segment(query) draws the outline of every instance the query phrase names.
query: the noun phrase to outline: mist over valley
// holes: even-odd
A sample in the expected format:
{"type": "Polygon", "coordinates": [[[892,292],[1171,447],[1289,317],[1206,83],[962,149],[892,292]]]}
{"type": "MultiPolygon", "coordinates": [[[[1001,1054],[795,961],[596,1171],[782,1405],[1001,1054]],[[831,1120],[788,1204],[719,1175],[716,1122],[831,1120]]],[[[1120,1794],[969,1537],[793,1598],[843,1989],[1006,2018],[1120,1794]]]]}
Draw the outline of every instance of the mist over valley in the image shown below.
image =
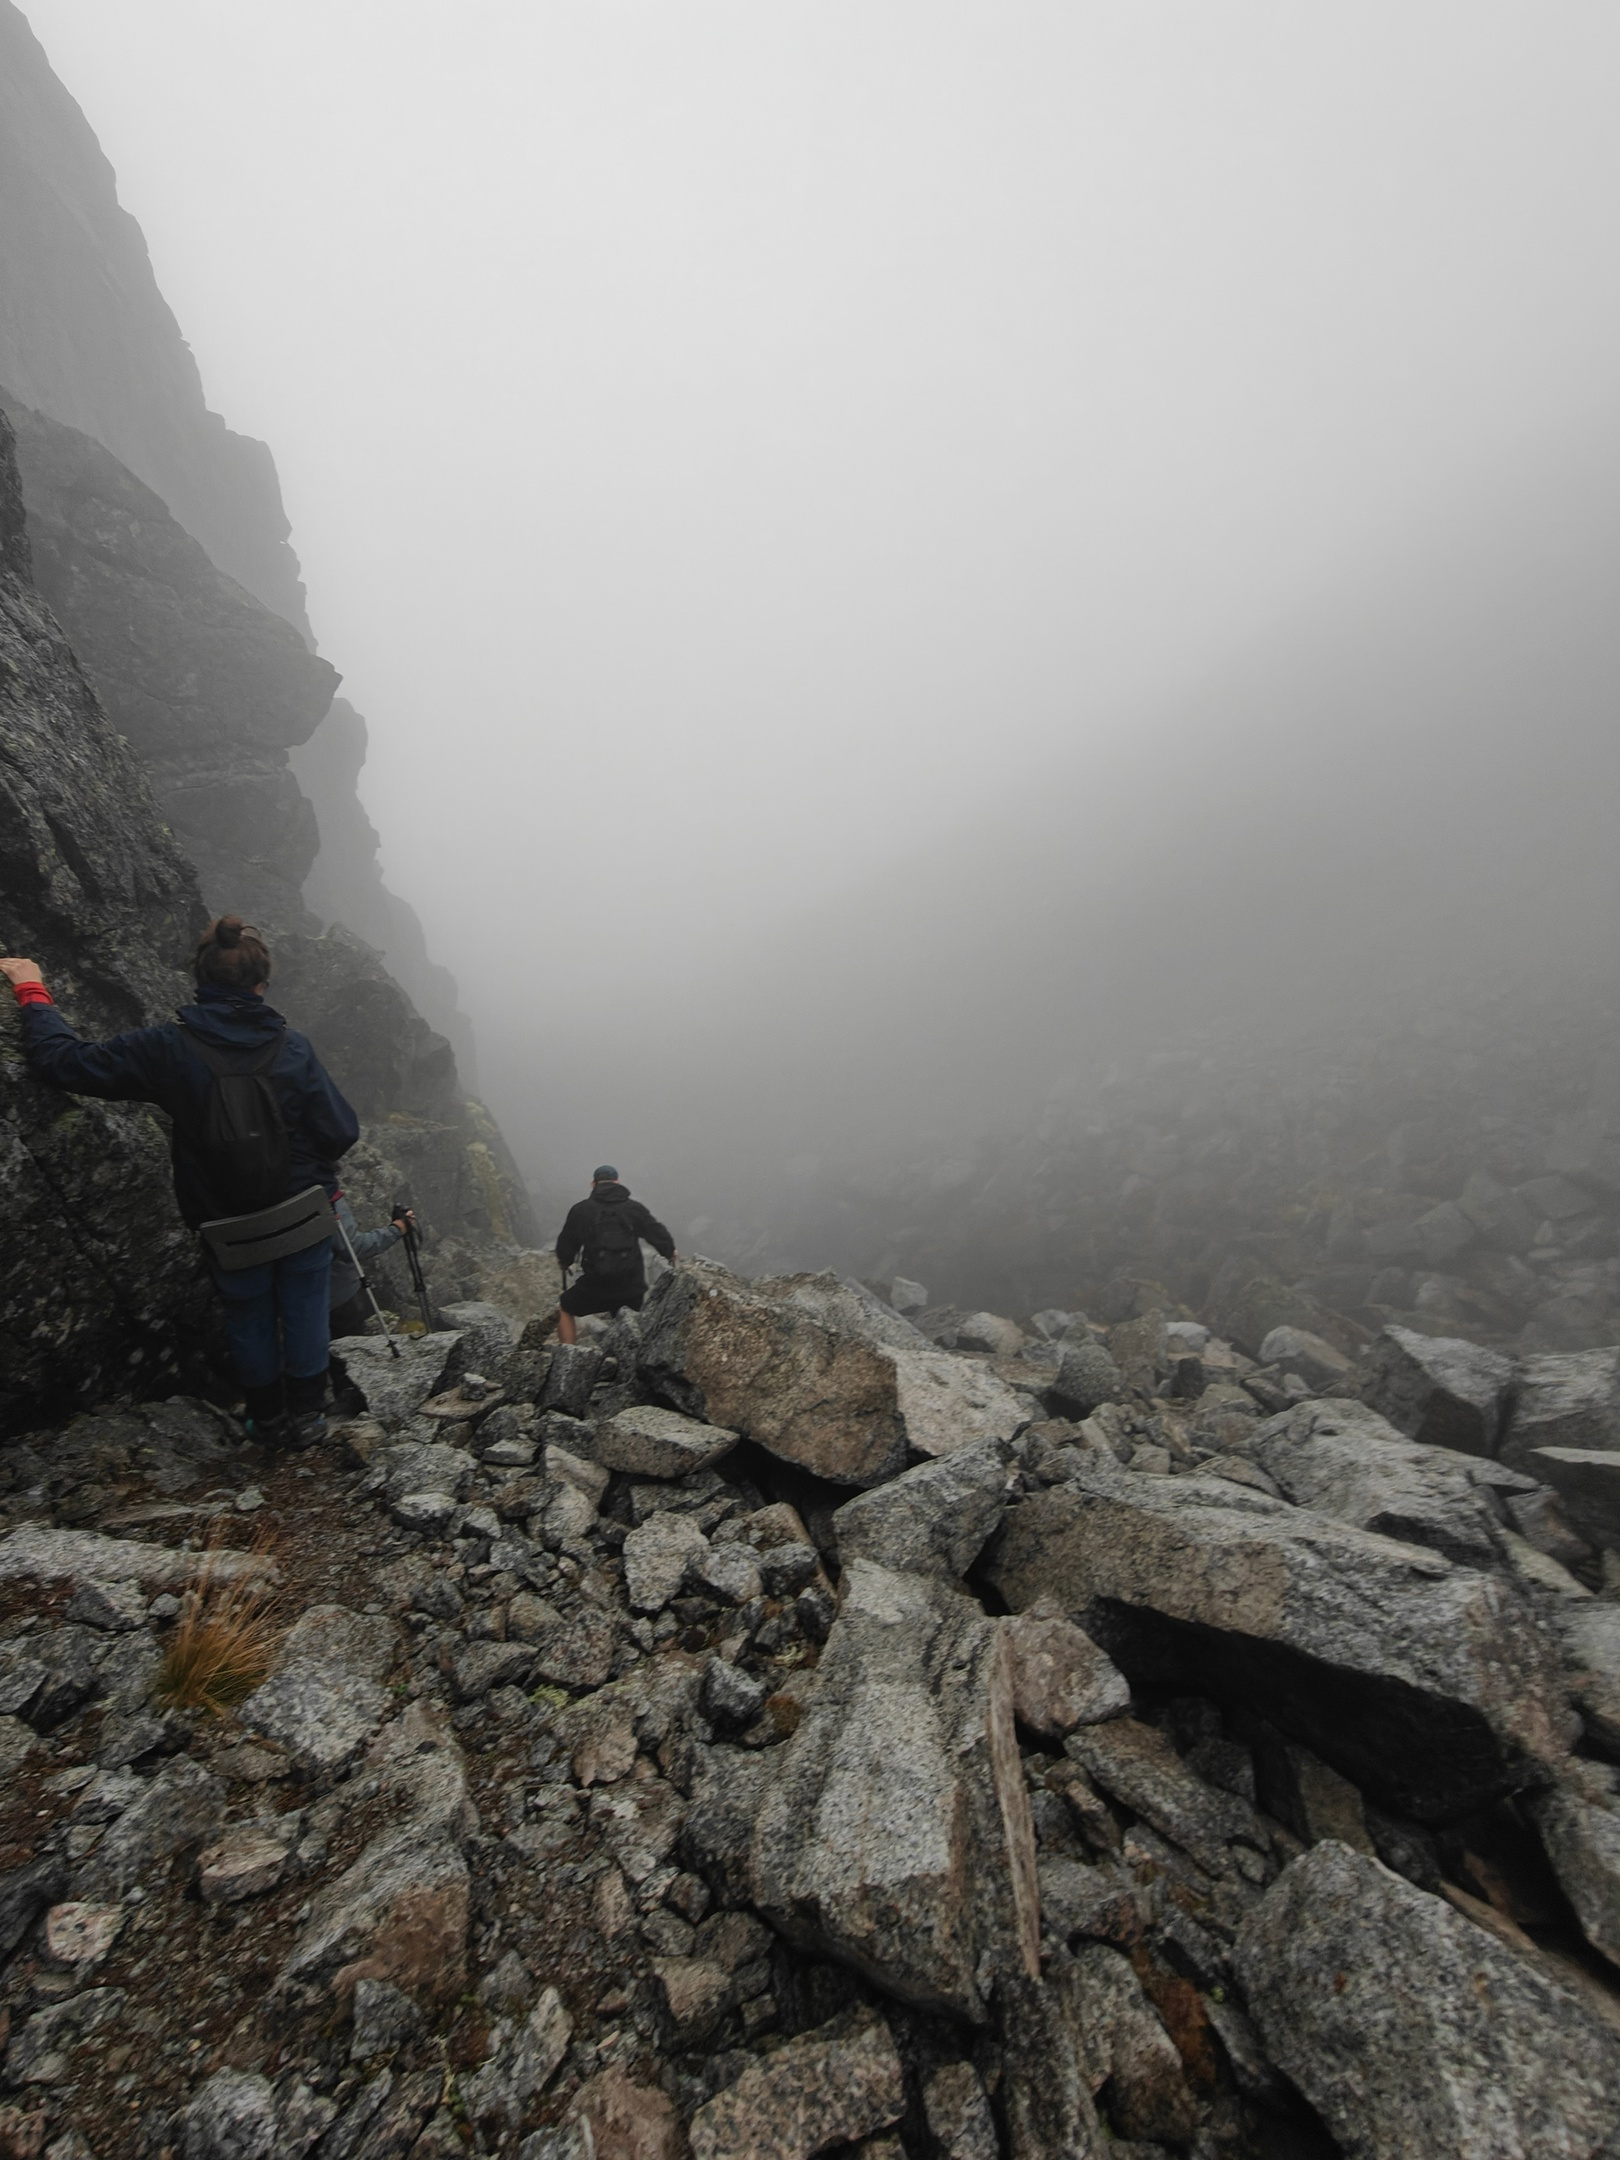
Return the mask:
{"type": "Polygon", "coordinates": [[[0,2153],[26,2160],[1465,2160],[1613,2155],[1620,2108],[1620,474],[1613,11],[1434,0],[1330,14],[1250,0],[613,4],[400,0],[0,0],[0,2153]]]}

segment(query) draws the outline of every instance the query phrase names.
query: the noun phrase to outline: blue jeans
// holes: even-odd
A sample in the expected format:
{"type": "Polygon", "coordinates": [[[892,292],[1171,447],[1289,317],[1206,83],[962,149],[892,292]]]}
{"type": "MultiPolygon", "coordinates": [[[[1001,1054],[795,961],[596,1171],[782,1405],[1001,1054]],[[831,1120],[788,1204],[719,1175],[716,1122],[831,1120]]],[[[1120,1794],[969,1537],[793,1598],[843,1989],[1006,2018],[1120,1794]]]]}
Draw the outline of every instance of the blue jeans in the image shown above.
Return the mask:
{"type": "Polygon", "coordinates": [[[325,1373],[329,1355],[328,1302],[332,1247],[327,1241],[301,1252],[261,1266],[234,1271],[215,1271],[214,1279],[225,1305],[227,1335],[240,1380],[245,1388],[269,1388],[283,1376],[308,1379],[325,1373]]]}

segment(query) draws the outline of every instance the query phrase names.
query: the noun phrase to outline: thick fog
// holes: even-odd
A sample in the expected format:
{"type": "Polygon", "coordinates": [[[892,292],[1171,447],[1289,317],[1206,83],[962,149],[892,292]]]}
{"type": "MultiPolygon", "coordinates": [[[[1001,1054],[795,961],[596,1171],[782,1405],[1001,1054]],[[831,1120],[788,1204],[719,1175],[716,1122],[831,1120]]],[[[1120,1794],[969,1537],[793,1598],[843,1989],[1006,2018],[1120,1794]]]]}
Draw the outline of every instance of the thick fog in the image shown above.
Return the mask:
{"type": "Polygon", "coordinates": [[[401,0],[34,0],[29,18],[101,137],[219,410],[275,449],[320,641],[373,730],[364,790],[390,875],[461,982],[492,1104],[548,1201],[604,1155],[682,1200],[780,1170],[1022,1119],[1120,1047],[1240,1025],[1286,1036],[1328,1014],[1372,1030],[1434,986],[1601,970],[1614,908],[1620,145],[1612,120],[1620,18],[1606,5],[968,4],[579,5],[401,0]]]}

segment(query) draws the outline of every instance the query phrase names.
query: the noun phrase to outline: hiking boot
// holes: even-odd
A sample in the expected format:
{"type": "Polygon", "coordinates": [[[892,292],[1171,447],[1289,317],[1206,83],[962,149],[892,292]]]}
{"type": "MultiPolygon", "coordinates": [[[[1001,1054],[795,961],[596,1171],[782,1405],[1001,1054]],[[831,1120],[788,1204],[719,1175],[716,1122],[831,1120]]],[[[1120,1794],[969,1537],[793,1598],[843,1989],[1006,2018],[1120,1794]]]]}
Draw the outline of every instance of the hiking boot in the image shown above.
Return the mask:
{"type": "Polygon", "coordinates": [[[246,1435],[252,1444],[273,1449],[284,1446],[288,1443],[291,1422],[283,1412],[268,1416],[245,1416],[242,1421],[246,1435]]]}
{"type": "Polygon", "coordinates": [[[291,1451],[301,1451],[324,1442],[328,1436],[329,1428],[324,1412],[316,1410],[289,1417],[286,1421],[286,1430],[282,1444],[291,1451]]]}

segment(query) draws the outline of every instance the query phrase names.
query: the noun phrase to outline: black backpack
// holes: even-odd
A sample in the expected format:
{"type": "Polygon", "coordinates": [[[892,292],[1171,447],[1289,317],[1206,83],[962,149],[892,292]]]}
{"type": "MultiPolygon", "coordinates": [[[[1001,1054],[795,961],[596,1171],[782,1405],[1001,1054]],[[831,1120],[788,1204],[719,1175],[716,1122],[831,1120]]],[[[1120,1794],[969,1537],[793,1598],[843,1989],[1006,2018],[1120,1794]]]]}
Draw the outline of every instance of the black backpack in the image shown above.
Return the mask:
{"type": "Polygon", "coordinates": [[[630,1274],[641,1268],[640,1242],[627,1203],[608,1206],[593,1201],[584,1240],[585,1271],[591,1275],[612,1277],[630,1274]]]}
{"type": "Polygon", "coordinates": [[[250,1214],[275,1205],[287,1198],[291,1172],[290,1144],[277,1093],[269,1075],[283,1045],[279,1036],[249,1065],[188,1033],[184,1038],[213,1076],[196,1139],[210,1196],[223,1214],[250,1214]]]}

